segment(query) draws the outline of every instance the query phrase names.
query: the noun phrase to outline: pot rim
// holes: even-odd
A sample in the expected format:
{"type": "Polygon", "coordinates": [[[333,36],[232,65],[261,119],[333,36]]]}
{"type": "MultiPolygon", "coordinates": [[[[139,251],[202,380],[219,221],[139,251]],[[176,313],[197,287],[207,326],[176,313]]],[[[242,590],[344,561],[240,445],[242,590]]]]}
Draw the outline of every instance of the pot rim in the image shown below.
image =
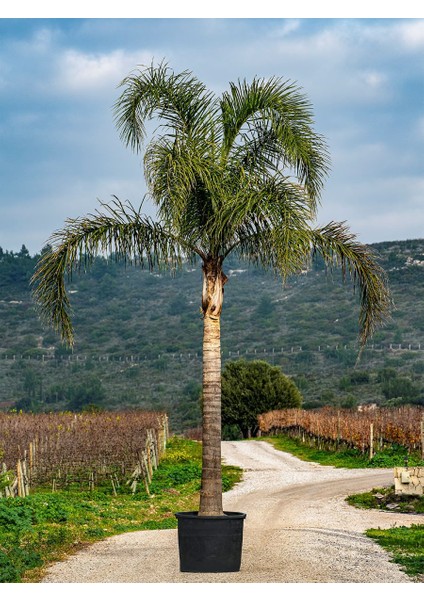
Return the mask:
{"type": "Polygon", "coordinates": [[[199,517],[198,511],[188,511],[186,512],[176,512],[175,515],[177,519],[183,518],[184,519],[196,519],[213,520],[236,519],[245,519],[247,515],[243,512],[225,511],[223,515],[217,515],[213,516],[205,515],[206,516],[200,515],[199,517]]]}

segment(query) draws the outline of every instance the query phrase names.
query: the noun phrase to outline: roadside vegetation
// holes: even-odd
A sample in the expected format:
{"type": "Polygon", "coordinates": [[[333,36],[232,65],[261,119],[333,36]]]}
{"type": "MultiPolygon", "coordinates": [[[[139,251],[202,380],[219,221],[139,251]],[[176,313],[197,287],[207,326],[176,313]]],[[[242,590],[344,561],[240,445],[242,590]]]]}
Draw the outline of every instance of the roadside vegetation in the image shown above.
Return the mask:
{"type": "MultiPolygon", "coordinates": [[[[370,529],[366,532],[368,536],[376,541],[392,555],[394,561],[410,576],[415,578],[419,581],[424,581],[424,525],[415,524],[410,527],[403,526],[386,529],[370,529]]],[[[346,500],[349,504],[358,508],[383,510],[397,513],[424,514],[424,496],[405,496],[395,495],[394,486],[386,488],[376,488],[366,493],[350,495],[346,500]]]]}
{"type": "Polygon", "coordinates": [[[374,488],[370,491],[364,493],[351,495],[346,499],[349,504],[356,507],[366,509],[374,509],[401,513],[416,514],[424,514],[424,496],[415,496],[399,495],[395,494],[394,487],[392,486],[386,488],[374,488]]]}
{"type": "MultiPolygon", "coordinates": [[[[26,498],[0,498],[0,583],[13,582],[39,582],[48,565],[95,542],[117,534],[139,530],[176,528],[177,522],[174,513],[179,511],[196,510],[199,495],[201,466],[201,444],[196,441],[175,437],[169,440],[166,453],[154,475],[150,488],[150,496],[142,490],[133,495],[129,489],[119,488],[115,496],[112,486],[106,484],[92,492],[78,490],[53,492],[45,488],[35,490],[26,498]]],[[[282,451],[288,452],[301,459],[342,468],[388,467],[404,465],[405,452],[401,447],[394,447],[370,460],[355,451],[335,452],[319,451],[287,437],[281,435],[272,437],[262,437],[257,439],[269,442],[282,451]]],[[[415,525],[410,527],[398,527],[386,530],[374,529],[367,531],[367,535],[386,549],[407,574],[419,581],[424,581],[424,525],[415,525]]],[[[364,509],[390,510],[396,513],[424,514],[424,497],[406,498],[395,497],[393,487],[350,496],[346,500],[352,505],[364,509]]],[[[242,479],[242,471],[236,467],[223,466],[223,487],[225,492],[242,479]]],[[[409,456],[409,464],[419,464],[418,457],[409,456]]]]}
{"type": "Polygon", "coordinates": [[[418,452],[411,452],[402,446],[395,443],[390,447],[375,453],[372,459],[367,455],[354,448],[327,451],[329,450],[312,447],[307,444],[302,442],[301,438],[291,438],[284,434],[268,437],[262,437],[259,439],[270,442],[276,449],[290,453],[302,460],[340,468],[387,468],[404,466],[406,460],[409,466],[424,466],[424,462],[420,457],[418,452]]]}
{"type": "MultiPolygon", "coordinates": [[[[196,510],[200,487],[201,461],[201,445],[197,442],[175,437],[168,442],[166,455],[155,472],[150,488],[150,495],[142,491],[132,495],[129,487],[125,489],[119,488],[115,496],[111,484],[92,491],[67,491],[53,492],[42,488],[35,490],[25,498],[0,498],[0,583],[25,582],[39,582],[48,563],[60,560],[94,542],[118,534],[136,530],[176,528],[177,522],[174,512],[196,510]]],[[[241,477],[241,470],[235,467],[223,466],[223,488],[228,491],[241,477]]]]}
{"type": "MultiPolygon", "coordinates": [[[[310,447],[298,440],[282,435],[272,437],[264,437],[258,438],[270,443],[277,449],[291,454],[303,460],[340,468],[389,468],[397,466],[404,466],[406,456],[409,466],[424,465],[424,461],[420,459],[419,454],[407,453],[403,446],[394,445],[384,451],[375,454],[371,460],[365,455],[356,450],[334,451],[330,452],[310,447]]],[[[408,575],[418,581],[424,581],[424,525],[417,524],[410,527],[403,526],[386,529],[370,529],[366,531],[366,535],[374,540],[389,552],[393,561],[399,565],[408,575]]],[[[424,514],[424,496],[400,496],[395,494],[393,486],[386,488],[377,488],[365,493],[351,495],[345,499],[349,504],[358,508],[390,511],[395,513],[424,514]]]]}
{"type": "Polygon", "coordinates": [[[405,572],[419,582],[424,582],[424,525],[411,525],[411,527],[399,527],[386,530],[376,529],[371,529],[367,531],[367,535],[376,541],[392,555],[393,561],[400,565],[405,572]]]}

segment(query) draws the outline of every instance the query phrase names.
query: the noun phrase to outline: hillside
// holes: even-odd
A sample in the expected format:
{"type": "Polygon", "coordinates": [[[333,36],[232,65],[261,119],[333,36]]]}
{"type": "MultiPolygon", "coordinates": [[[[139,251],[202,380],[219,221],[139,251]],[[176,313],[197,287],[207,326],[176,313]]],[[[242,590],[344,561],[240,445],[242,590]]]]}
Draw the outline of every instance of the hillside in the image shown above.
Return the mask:
{"type": "MultiPolygon", "coordinates": [[[[200,312],[201,266],[187,265],[175,277],[167,273],[150,273],[99,258],[88,272],[77,275],[69,284],[74,315],[76,343],[73,354],[60,343],[55,333],[41,326],[30,295],[29,280],[38,257],[30,257],[24,245],[18,254],[0,250],[0,407],[36,410],[80,409],[89,404],[111,408],[131,408],[138,406],[169,411],[174,430],[195,426],[199,419],[198,395],[200,389],[202,324],[200,312]]],[[[392,321],[375,335],[356,370],[358,299],[349,282],[343,284],[340,273],[326,273],[318,261],[311,270],[289,280],[285,286],[268,274],[232,259],[226,263],[227,282],[222,319],[222,345],[224,362],[238,357],[266,359],[294,378],[302,392],[305,408],[330,404],[350,406],[361,403],[395,404],[405,402],[424,403],[424,243],[422,239],[373,244],[388,275],[395,304],[392,321]]]]}

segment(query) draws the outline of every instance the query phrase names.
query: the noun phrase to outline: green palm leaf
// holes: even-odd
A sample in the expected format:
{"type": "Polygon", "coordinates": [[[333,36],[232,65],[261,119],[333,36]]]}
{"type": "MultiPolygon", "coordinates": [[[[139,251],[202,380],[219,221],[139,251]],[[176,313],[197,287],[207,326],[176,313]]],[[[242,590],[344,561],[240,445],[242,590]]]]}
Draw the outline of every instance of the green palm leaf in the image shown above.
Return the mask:
{"type": "Polygon", "coordinates": [[[66,280],[71,280],[73,272],[88,268],[97,255],[113,256],[115,260],[137,265],[152,270],[156,268],[177,269],[184,257],[192,256],[192,250],[186,243],[182,243],[159,224],[144,216],[130,204],[125,205],[116,198],[110,205],[103,205],[105,211],[82,218],[68,220],[65,228],[54,233],[49,240],[50,250],[44,253],[31,280],[34,297],[39,308],[40,315],[45,322],[52,324],[54,328],[69,345],[73,345],[74,341],[70,304],[66,288],[66,280]]]}

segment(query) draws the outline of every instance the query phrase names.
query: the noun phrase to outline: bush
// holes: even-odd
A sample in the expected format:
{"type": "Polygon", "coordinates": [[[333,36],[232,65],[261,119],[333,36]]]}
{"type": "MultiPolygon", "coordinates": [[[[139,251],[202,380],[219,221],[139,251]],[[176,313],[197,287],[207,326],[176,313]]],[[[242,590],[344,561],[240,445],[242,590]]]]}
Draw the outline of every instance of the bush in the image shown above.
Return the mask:
{"type": "Polygon", "coordinates": [[[234,436],[235,426],[239,428],[243,437],[255,436],[258,431],[257,415],[275,409],[300,407],[302,402],[302,396],[295,384],[291,379],[284,375],[279,367],[272,366],[265,361],[257,360],[253,361],[240,360],[226,363],[222,376],[222,417],[223,431],[231,432],[234,436]]]}
{"type": "Polygon", "coordinates": [[[381,388],[383,394],[387,400],[395,398],[402,398],[404,403],[406,403],[414,400],[418,397],[419,393],[418,389],[411,380],[405,377],[393,377],[383,382],[381,388]]]}
{"type": "Polygon", "coordinates": [[[17,569],[13,564],[10,558],[4,552],[0,551],[0,583],[5,583],[9,582],[15,583],[20,581],[19,573],[17,569]]]}

